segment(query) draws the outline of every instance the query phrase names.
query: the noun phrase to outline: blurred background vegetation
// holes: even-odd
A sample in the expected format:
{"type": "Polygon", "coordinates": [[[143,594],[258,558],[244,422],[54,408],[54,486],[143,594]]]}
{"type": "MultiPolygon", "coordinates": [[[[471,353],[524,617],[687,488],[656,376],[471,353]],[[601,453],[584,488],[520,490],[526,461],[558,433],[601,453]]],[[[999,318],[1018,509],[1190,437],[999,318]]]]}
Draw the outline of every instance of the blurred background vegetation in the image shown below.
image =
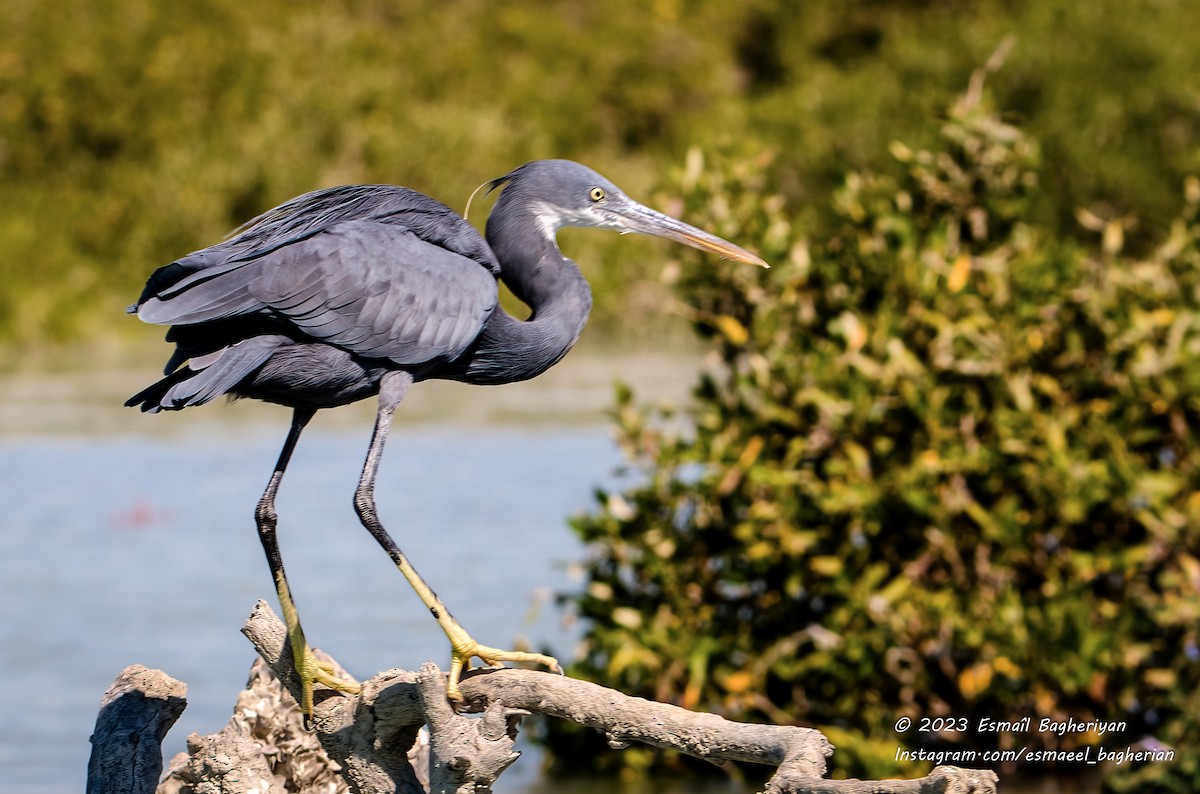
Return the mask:
{"type": "MultiPolygon", "coordinates": [[[[1103,218],[1137,216],[1128,244],[1145,246],[1156,237],[1156,220],[1176,214],[1183,175],[1198,169],[1200,51],[1183,31],[1200,29],[1200,6],[1187,0],[900,2],[711,2],[614,0],[596,3],[385,0],[312,4],[218,0],[181,4],[150,0],[12,0],[0,5],[0,341],[5,359],[44,354],[53,342],[109,346],[146,333],[120,314],[153,267],[214,241],[249,217],[300,192],[342,182],[391,182],[412,186],[461,209],[474,186],[534,157],[566,157],[590,163],[632,193],[665,207],[671,196],[653,193],[692,145],[706,151],[773,152],[780,189],[801,218],[812,220],[847,171],[880,161],[895,138],[919,148],[934,141],[945,105],[1006,36],[1016,36],[1007,65],[991,84],[999,107],[1022,123],[1044,148],[1044,168],[1033,212],[1059,234],[1077,236],[1076,209],[1087,206],[1103,218]]],[[[663,247],[569,232],[567,243],[598,287],[595,327],[603,331],[679,328],[659,319],[665,290],[646,263],[663,258],[663,247]]]]}
{"type": "MultiPolygon", "coordinates": [[[[251,216],[305,190],[352,181],[404,183],[460,209],[475,186],[531,158],[567,157],[591,164],[636,196],[759,250],[779,265],[770,275],[724,270],[655,244],[568,231],[563,246],[582,263],[598,294],[591,334],[619,344],[625,334],[684,342],[693,325],[722,371],[698,384],[695,407],[680,418],[644,411],[625,393],[618,424],[643,484],[609,495],[576,528],[599,547],[575,607],[589,622],[588,652],[575,670],[642,693],[736,716],[817,723],[844,749],[835,762],[843,773],[893,774],[891,721],[900,714],[1085,715],[1131,720],[1129,742],[1145,734],[1197,748],[1197,545],[1196,221],[1200,159],[1200,4],[1187,0],[920,0],[520,2],[380,0],[352,3],[124,0],[6,0],[0,9],[0,354],[5,366],[118,356],[147,332],[122,314],[152,268],[214,241],[251,216]],[[994,71],[983,87],[971,77],[995,52],[994,71]]],[[[1189,779],[1162,790],[1194,791],[1196,763],[1172,768],[1189,779]]],[[[649,763],[628,751],[616,763],[649,763]]]]}

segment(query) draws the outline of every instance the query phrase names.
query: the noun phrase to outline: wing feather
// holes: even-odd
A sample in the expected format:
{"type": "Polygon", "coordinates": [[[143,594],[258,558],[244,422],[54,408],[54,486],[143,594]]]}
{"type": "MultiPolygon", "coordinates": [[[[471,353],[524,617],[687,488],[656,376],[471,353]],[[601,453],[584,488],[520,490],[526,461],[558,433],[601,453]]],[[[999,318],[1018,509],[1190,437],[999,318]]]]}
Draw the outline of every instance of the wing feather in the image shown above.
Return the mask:
{"type": "Polygon", "coordinates": [[[206,323],[242,315],[264,314],[283,321],[305,336],[366,357],[388,359],[405,366],[458,356],[473,342],[497,304],[496,276],[478,261],[420,238],[406,227],[370,220],[351,220],[311,233],[291,242],[266,246],[260,255],[228,262],[186,275],[151,296],[144,296],[137,309],[140,318],[151,323],[181,325],[206,323]]]}

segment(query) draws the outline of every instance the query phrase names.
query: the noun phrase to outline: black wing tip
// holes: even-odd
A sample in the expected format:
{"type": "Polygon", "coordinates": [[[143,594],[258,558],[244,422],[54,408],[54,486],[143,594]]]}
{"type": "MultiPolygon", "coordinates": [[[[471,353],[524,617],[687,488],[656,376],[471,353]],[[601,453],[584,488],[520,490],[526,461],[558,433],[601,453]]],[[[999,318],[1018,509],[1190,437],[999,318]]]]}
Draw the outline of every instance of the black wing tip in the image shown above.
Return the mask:
{"type": "Polygon", "coordinates": [[[142,413],[154,414],[163,411],[163,406],[156,402],[154,398],[143,392],[128,399],[124,402],[124,407],[138,407],[142,413]]]}

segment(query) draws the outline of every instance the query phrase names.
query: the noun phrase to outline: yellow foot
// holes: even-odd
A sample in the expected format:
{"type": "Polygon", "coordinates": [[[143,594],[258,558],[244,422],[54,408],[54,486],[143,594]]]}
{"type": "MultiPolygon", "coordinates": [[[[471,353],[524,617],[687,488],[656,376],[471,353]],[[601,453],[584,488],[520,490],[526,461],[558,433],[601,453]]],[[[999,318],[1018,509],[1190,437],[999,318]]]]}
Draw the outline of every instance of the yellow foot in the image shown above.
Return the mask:
{"type": "Polygon", "coordinates": [[[518,651],[507,651],[480,645],[465,634],[456,641],[452,641],[452,655],[447,688],[447,697],[453,704],[463,703],[464,697],[458,685],[463,668],[470,669],[470,659],[479,658],[490,667],[497,668],[503,667],[505,662],[526,663],[548,667],[550,671],[563,675],[563,670],[555,658],[543,654],[518,651]]]}
{"type": "Polygon", "coordinates": [[[317,659],[309,647],[304,643],[302,652],[294,656],[296,670],[301,682],[302,689],[301,708],[304,714],[305,728],[310,727],[313,715],[313,685],[317,683],[335,690],[351,694],[361,693],[361,686],[354,680],[344,680],[336,676],[334,664],[317,659]]]}

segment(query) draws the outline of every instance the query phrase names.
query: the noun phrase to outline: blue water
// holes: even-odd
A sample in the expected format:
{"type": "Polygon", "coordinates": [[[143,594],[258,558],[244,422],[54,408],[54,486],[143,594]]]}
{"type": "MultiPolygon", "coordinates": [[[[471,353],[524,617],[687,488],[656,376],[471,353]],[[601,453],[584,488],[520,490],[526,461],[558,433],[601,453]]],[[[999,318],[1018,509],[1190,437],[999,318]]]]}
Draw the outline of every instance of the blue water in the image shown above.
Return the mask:
{"type": "MultiPolygon", "coordinates": [[[[217,732],[227,720],[254,656],[239,629],[259,597],[274,603],[273,589],[253,525],[253,508],[272,467],[288,421],[286,411],[261,406],[263,421],[222,425],[221,412],[235,409],[214,406],[208,422],[173,424],[183,415],[144,417],[141,432],[31,433],[0,438],[0,499],[4,517],[0,552],[0,790],[43,794],[82,790],[98,701],[115,676],[132,662],[163,670],[188,685],[188,708],[166,739],[167,756],[183,750],[187,734],[217,732]]],[[[376,493],[381,516],[402,547],[463,624],[482,642],[504,646],[520,639],[570,658],[573,638],[551,595],[575,586],[568,569],[582,550],[565,523],[568,515],[589,508],[592,489],[610,475],[619,458],[603,423],[507,426],[476,423],[464,430],[447,423],[409,427],[400,418],[384,458],[376,493]]],[[[429,658],[446,667],[447,641],[383,553],[358,523],[349,505],[369,435],[369,415],[323,427],[320,415],[298,449],[279,496],[280,539],[289,577],[310,642],[330,652],[353,674],[361,678],[392,667],[414,669],[429,658]]],[[[536,778],[536,764],[526,763],[501,779],[511,791],[536,778]]]]}

